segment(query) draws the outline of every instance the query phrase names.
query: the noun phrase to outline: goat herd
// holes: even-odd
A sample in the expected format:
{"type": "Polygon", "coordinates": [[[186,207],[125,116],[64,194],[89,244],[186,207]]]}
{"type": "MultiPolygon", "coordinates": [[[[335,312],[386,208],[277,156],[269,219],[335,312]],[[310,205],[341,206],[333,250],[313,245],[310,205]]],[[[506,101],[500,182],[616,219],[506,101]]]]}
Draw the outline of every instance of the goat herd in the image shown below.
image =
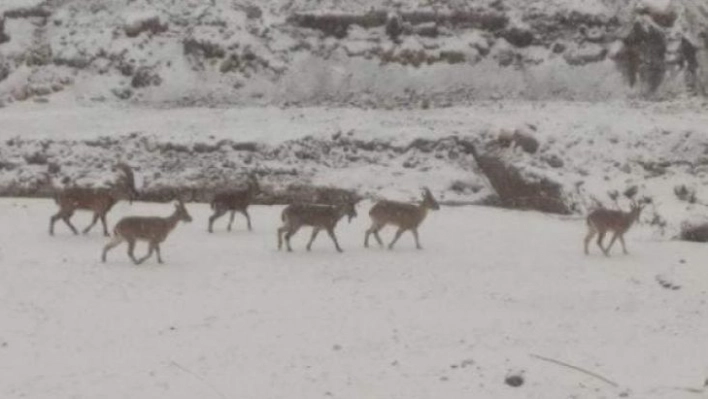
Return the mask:
{"type": "MultiPolygon", "coordinates": [[[[61,218],[75,235],[79,232],[70,221],[76,210],[88,210],[93,212],[93,221],[82,231],[85,235],[100,219],[105,236],[109,236],[106,219],[106,215],[118,201],[126,199],[132,202],[138,195],[132,170],[128,165],[121,163],[116,165],[116,169],[121,172],[117,181],[106,188],[92,188],[70,187],[56,193],[55,200],[60,210],[50,218],[49,234],[53,236],[55,223],[61,218]]],[[[114,226],[112,239],[103,247],[102,262],[106,261],[108,251],[124,242],[128,243],[128,255],[135,264],[141,264],[156,252],[158,262],[162,263],[160,245],[180,221],[191,222],[192,218],[182,201],[178,199],[173,213],[166,217],[125,217],[114,226]],[[136,241],[147,241],[148,253],[139,259],[134,256],[136,241]]],[[[277,230],[279,251],[284,240],[288,251],[292,251],[290,239],[302,226],[310,226],[314,229],[307,245],[308,251],[320,231],[325,230],[331,238],[338,252],[342,252],[334,231],[338,221],[347,216],[349,220],[357,216],[355,206],[357,201],[347,200],[334,205],[310,203],[294,203],[287,206],[282,212],[283,225],[277,230]]],[[[398,230],[388,247],[392,248],[404,232],[410,230],[415,238],[416,247],[421,249],[417,230],[429,210],[439,210],[439,205],[428,188],[423,189],[423,200],[419,205],[386,200],[378,201],[369,212],[373,224],[365,233],[365,246],[368,246],[369,236],[373,234],[378,243],[383,246],[379,231],[388,224],[397,226],[398,230]]],[[[213,233],[213,222],[230,211],[230,218],[227,230],[231,230],[236,211],[246,216],[248,230],[252,229],[248,208],[261,189],[255,175],[249,175],[247,188],[216,194],[210,204],[214,212],[209,218],[208,231],[213,233]]]]}
{"type": "MultiPolygon", "coordinates": [[[[127,164],[119,163],[115,167],[120,173],[118,180],[107,188],[89,188],[71,187],[58,192],[55,199],[60,209],[50,220],[49,234],[53,235],[55,222],[62,219],[75,235],[79,233],[70,220],[76,210],[93,210],[93,220],[82,232],[86,234],[101,219],[105,237],[109,235],[105,216],[118,201],[126,199],[132,202],[138,195],[132,170],[127,164]]],[[[160,245],[180,221],[191,222],[191,217],[182,201],[178,200],[173,213],[167,217],[125,217],[114,226],[112,239],[105,245],[102,254],[102,262],[106,261],[108,251],[124,242],[128,243],[128,255],[135,264],[140,264],[156,253],[158,262],[162,263],[160,245]],[[134,254],[136,241],[148,241],[148,253],[138,260],[134,254]]],[[[342,252],[334,231],[339,220],[346,216],[350,220],[356,216],[355,201],[347,200],[335,205],[308,203],[296,203],[288,205],[281,213],[283,224],[277,231],[279,251],[285,239],[287,251],[292,251],[290,239],[302,226],[312,226],[312,234],[306,247],[309,251],[320,230],[326,230],[338,251],[342,252]]],[[[364,246],[368,247],[369,237],[372,233],[379,245],[384,246],[378,231],[389,224],[399,227],[388,248],[392,248],[404,232],[411,231],[415,240],[416,248],[421,249],[417,230],[429,210],[439,210],[439,205],[428,188],[424,188],[422,202],[415,204],[386,200],[381,200],[374,204],[369,213],[372,223],[365,233],[364,246]]],[[[597,244],[607,257],[614,242],[619,238],[624,253],[627,253],[623,236],[639,217],[643,205],[633,202],[629,212],[600,208],[591,212],[586,219],[588,232],[584,240],[584,251],[588,255],[590,241],[597,235],[597,244]],[[608,247],[603,247],[603,240],[607,232],[614,232],[608,247]]],[[[255,175],[249,175],[247,188],[216,194],[210,205],[215,213],[209,218],[208,231],[213,232],[213,222],[230,211],[228,230],[230,231],[237,211],[246,217],[248,229],[253,229],[247,208],[261,190],[255,175]]]]}

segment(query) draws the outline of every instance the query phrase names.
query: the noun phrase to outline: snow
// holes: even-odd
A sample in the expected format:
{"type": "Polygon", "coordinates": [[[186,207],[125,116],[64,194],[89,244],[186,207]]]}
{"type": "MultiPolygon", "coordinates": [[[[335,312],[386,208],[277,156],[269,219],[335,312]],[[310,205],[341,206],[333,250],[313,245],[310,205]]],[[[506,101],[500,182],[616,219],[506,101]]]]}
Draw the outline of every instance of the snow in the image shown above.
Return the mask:
{"type": "Polygon", "coordinates": [[[17,136],[25,138],[59,138],[69,140],[85,139],[108,133],[127,133],[131,131],[146,131],[166,140],[181,142],[196,141],[213,135],[217,138],[235,138],[246,141],[258,139],[267,143],[274,143],[306,136],[325,137],[339,130],[346,131],[355,129],[361,138],[394,138],[401,144],[422,136],[433,138],[446,136],[455,131],[462,133],[474,129],[512,129],[525,124],[532,124],[538,127],[538,134],[559,139],[566,136],[583,137],[576,129],[595,129],[614,132],[621,137],[639,138],[651,130],[665,130],[672,131],[699,130],[699,137],[708,122],[708,116],[700,103],[620,101],[592,102],[541,101],[535,102],[496,101],[478,102],[472,105],[429,110],[409,109],[388,110],[333,107],[282,108],[272,106],[258,107],[208,108],[177,108],[121,107],[96,103],[81,107],[67,95],[61,94],[51,104],[17,103],[3,109],[0,118],[3,129],[0,134],[2,140],[17,136]]]}
{"type": "MultiPolygon", "coordinates": [[[[58,224],[55,237],[47,236],[47,219],[56,209],[52,201],[3,198],[0,202],[0,218],[8,228],[0,229],[0,301],[0,370],[0,396],[41,398],[74,397],[111,398],[275,397],[488,398],[608,397],[677,398],[694,396],[671,387],[700,388],[707,374],[705,345],[707,268],[702,267],[705,245],[655,241],[646,227],[639,225],[627,234],[628,255],[601,256],[595,247],[590,257],[582,254],[583,221],[479,207],[446,208],[430,214],[421,229],[422,251],[415,250],[411,235],[404,236],[393,251],[362,247],[369,203],[359,204],[359,216],[350,224],[342,221],[336,230],[345,253],[337,254],[327,236],[320,236],[309,253],[303,249],[310,232],[306,228],[293,238],[294,253],[277,252],[275,237],[281,207],[252,207],[254,232],[246,232],[244,219],[237,219],[232,233],[225,232],[226,217],[216,222],[214,235],[206,232],[207,205],[187,204],[195,222],[179,225],[162,247],[164,266],[151,261],[137,268],[128,262],[125,245],[112,250],[105,265],[98,260],[105,240],[96,230],[87,236],[74,236],[58,224]],[[581,373],[533,358],[531,354],[549,357],[591,370],[619,383],[617,388],[581,373]],[[517,389],[504,385],[504,377],[512,370],[523,370],[526,383],[517,389]],[[657,277],[681,287],[676,291],[660,286],[657,277]]],[[[109,215],[110,225],[127,214],[169,214],[170,204],[120,203],[109,215]]],[[[78,213],[73,222],[79,227],[89,222],[88,213],[78,213]]],[[[387,242],[393,231],[382,232],[387,242]]]]}
{"type": "Polygon", "coordinates": [[[123,18],[125,25],[130,28],[134,30],[140,29],[141,25],[145,23],[150,20],[156,20],[160,22],[160,23],[164,23],[164,19],[165,17],[155,10],[147,9],[130,9],[124,12],[123,18]]]}
{"type": "Polygon", "coordinates": [[[0,4],[0,14],[5,14],[3,13],[9,10],[14,10],[22,8],[30,8],[42,5],[44,2],[44,0],[3,0],[0,4]]]}
{"type": "Polygon", "coordinates": [[[609,6],[618,2],[610,2],[603,0],[515,0],[506,2],[512,8],[516,9],[541,11],[551,13],[557,10],[595,15],[608,15],[613,11],[609,6]]]}
{"type": "Polygon", "coordinates": [[[12,40],[3,44],[3,57],[23,53],[27,48],[31,47],[33,37],[34,27],[31,21],[20,19],[7,19],[5,22],[5,32],[11,36],[12,40]]]}
{"type": "Polygon", "coordinates": [[[641,0],[637,2],[635,7],[639,9],[644,9],[652,11],[658,13],[664,13],[668,12],[674,0],[641,0]]]}

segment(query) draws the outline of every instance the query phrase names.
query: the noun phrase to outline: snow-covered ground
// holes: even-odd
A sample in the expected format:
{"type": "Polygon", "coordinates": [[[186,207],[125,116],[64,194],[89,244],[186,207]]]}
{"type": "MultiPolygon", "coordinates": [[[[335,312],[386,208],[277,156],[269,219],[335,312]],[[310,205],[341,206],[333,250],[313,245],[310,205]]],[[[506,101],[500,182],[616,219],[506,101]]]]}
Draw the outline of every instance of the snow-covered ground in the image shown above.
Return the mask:
{"type": "Polygon", "coordinates": [[[67,94],[59,94],[50,104],[16,103],[1,110],[0,115],[2,126],[0,140],[14,137],[63,140],[76,140],[129,133],[135,131],[153,134],[162,140],[183,143],[229,138],[240,141],[257,141],[273,144],[310,135],[317,137],[327,137],[339,131],[355,130],[361,139],[394,138],[403,143],[424,136],[434,139],[456,133],[467,134],[483,130],[513,129],[528,124],[536,125],[540,136],[574,136],[584,133],[583,129],[602,127],[608,133],[615,129],[620,140],[623,133],[634,138],[653,129],[688,131],[702,129],[708,124],[708,102],[698,99],[690,101],[654,102],[621,100],[604,102],[562,101],[480,101],[470,105],[431,109],[365,109],[353,107],[227,107],[205,108],[198,107],[168,108],[137,107],[94,104],[88,105],[77,103],[67,94]]]}
{"type": "MultiPolygon", "coordinates": [[[[124,245],[113,250],[104,265],[98,259],[106,239],[96,231],[87,236],[74,236],[60,224],[53,238],[47,234],[48,220],[56,206],[49,200],[3,199],[0,203],[0,306],[0,397],[5,398],[340,398],[553,398],[578,397],[695,398],[696,394],[679,388],[700,389],[708,373],[705,333],[708,329],[705,245],[651,239],[650,230],[641,225],[626,235],[630,255],[601,256],[595,247],[590,257],[582,254],[583,221],[531,213],[475,207],[449,208],[430,214],[420,231],[424,250],[414,250],[411,236],[404,236],[394,251],[362,247],[369,203],[359,204],[359,217],[350,224],[341,222],[337,231],[345,253],[337,254],[325,234],[319,237],[310,254],[303,249],[310,232],[304,229],[293,240],[295,253],[277,252],[276,235],[281,207],[252,207],[254,232],[247,232],[242,219],[237,219],[233,233],[225,232],[225,218],[217,222],[215,234],[205,232],[209,208],[203,204],[187,204],[195,222],[178,226],[163,246],[164,266],[151,261],[139,267],[129,264],[124,245]],[[615,381],[617,387],[572,369],[534,358],[532,354],[564,361],[615,381]],[[506,375],[522,371],[526,383],[517,389],[504,384],[506,375]],[[679,289],[664,288],[658,280],[670,282],[679,289]]],[[[120,203],[108,217],[111,224],[126,214],[169,214],[169,204],[120,203]]],[[[79,213],[73,218],[77,227],[89,222],[89,215],[79,213]]],[[[383,230],[387,242],[393,231],[383,230]]]]}

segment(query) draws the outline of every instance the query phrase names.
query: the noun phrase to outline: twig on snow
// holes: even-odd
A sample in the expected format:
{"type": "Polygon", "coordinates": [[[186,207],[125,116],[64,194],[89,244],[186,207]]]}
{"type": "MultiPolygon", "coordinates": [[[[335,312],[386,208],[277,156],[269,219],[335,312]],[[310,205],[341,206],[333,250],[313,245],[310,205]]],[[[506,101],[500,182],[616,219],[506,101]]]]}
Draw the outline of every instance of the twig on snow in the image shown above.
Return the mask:
{"type": "Polygon", "coordinates": [[[679,391],[696,394],[700,395],[704,393],[706,391],[703,389],[692,388],[675,386],[673,387],[661,387],[652,389],[648,392],[652,393],[660,391],[679,391]]]}
{"type": "Polygon", "coordinates": [[[179,364],[171,359],[170,364],[191,375],[201,381],[205,385],[212,389],[221,399],[226,399],[226,396],[207,381],[206,379],[192,371],[179,364]]]}
{"type": "Polygon", "coordinates": [[[580,367],[569,364],[561,361],[546,357],[535,354],[530,354],[530,356],[535,358],[541,360],[559,365],[570,368],[603,381],[610,385],[616,387],[620,387],[617,383],[603,376],[580,367]]]}

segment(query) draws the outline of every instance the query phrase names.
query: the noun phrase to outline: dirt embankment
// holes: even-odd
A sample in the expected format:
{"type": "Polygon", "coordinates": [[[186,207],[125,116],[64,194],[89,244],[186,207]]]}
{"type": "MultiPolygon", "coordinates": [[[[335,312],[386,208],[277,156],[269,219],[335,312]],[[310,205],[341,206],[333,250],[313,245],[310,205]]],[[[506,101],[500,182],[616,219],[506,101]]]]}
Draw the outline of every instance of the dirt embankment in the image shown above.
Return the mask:
{"type": "MultiPolygon", "coordinates": [[[[287,203],[295,201],[330,202],[341,198],[342,193],[350,198],[376,197],[376,187],[347,184],[325,187],[313,183],[315,177],[338,170],[369,168],[369,173],[376,174],[376,170],[393,170],[392,179],[404,173],[425,173],[432,170],[452,170],[471,177],[459,180],[453,176],[436,187],[437,194],[458,202],[480,202],[513,208],[532,209],[556,213],[569,213],[573,206],[564,194],[560,184],[513,165],[494,153],[512,144],[486,136],[471,137],[450,136],[433,140],[418,138],[406,144],[397,144],[387,140],[365,140],[357,138],[355,134],[338,132],[327,138],[307,137],[272,146],[258,143],[223,140],[208,143],[180,144],[164,142],[136,133],[123,137],[103,137],[92,140],[76,141],[11,139],[0,150],[5,161],[0,165],[0,195],[51,197],[60,188],[70,186],[102,186],[111,180],[111,171],[117,158],[132,165],[140,179],[140,200],[163,201],[179,196],[195,201],[208,202],[217,192],[243,187],[246,173],[254,173],[262,180],[264,189],[257,202],[265,204],[287,203]],[[490,182],[491,186],[485,185],[483,178],[490,182]]],[[[539,146],[535,139],[516,133],[513,145],[517,146],[519,137],[534,145],[524,148],[534,154],[539,146]]]]}
{"type": "MultiPolygon", "coordinates": [[[[306,138],[288,141],[276,146],[257,143],[228,140],[207,143],[177,144],[162,141],[137,133],[121,137],[102,137],[97,139],[79,141],[10,139],[0,149],[0,154],[4,160],[0,165],[0,195],[50,197],[58,189],[71,185],[104,186],[111,178],[112,160],[120,159],[133,166],[140,182],[141,199],[151,201],[170,200],[175,194],[184,195],[195,201],[209,201],[216,192],[240,187],[244,183],[245,173],[255,173],[263,181],[264,193],[258,200],[262,203],[285,203],[295,200],[312,201],[339,191],[335,188],[319,188],[311,183],[314,176],[327,170],[353,168],[360,166],[400,167],[405,170],[429,170],[442,162],[462,169],[469,162],[463,140],[456,137],[437,140],[417,139],[404,146],[381,140],[362,140],[340,132],[327,139],[306,138]]],[[[366,195],[365,190],[355,195],[355,190],[348,190],[354,196],[366,195]]]]}

